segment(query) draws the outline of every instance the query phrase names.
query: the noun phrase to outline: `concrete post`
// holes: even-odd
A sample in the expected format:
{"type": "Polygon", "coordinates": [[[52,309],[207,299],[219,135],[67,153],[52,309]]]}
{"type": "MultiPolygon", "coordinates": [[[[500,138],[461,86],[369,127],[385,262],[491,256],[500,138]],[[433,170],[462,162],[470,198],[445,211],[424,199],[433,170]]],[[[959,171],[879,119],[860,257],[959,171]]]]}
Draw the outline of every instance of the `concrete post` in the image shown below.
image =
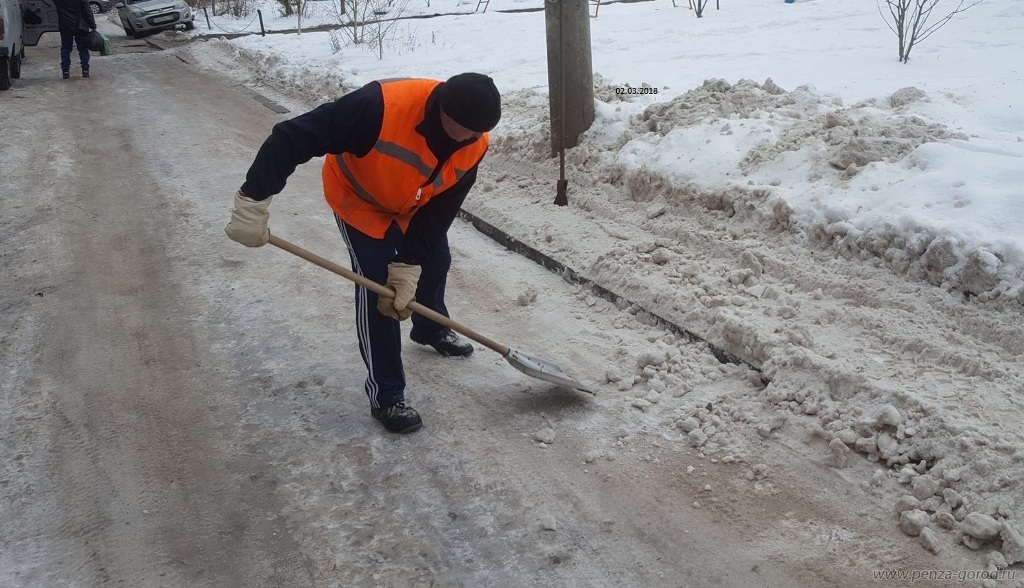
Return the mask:
{"type": "Polygon", "coordinates": [[[577,146],[580,134],[590,127],[595,117],[591,50],[589,0],[545,0],[545,14],[548,64],[549,94],[552,146],[552,155],[560,153],[562,149],[577,146]]]}

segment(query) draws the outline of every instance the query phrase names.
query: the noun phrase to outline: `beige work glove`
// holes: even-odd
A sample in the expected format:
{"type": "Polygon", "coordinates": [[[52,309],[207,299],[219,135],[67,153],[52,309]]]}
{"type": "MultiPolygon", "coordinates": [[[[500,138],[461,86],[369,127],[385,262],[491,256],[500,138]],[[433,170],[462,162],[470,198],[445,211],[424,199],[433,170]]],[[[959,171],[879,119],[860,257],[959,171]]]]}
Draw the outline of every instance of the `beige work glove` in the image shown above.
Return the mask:
{"type": "Polygon", "coordinates": [[[409,319],[413,311],[407,308],[409,303],[414,300],[417,285],[421,272],[421,266],[394,262],[388,265],[388,277],[385,285],[395,290],[395,298],[389,298],[379,295],[377,307],[380,313],[400,321],[409,319]]]}
{"type": "Polygon", "coordinates": [[[234,207],[231,212],[231,219],[225,228],[226,235],[234,241],[249,247],[259,247],[264,245],[268,242],[270,233],[268,228],[270,197],[260,201],[255,201],[238,191],[235,197],[234,207]]]}

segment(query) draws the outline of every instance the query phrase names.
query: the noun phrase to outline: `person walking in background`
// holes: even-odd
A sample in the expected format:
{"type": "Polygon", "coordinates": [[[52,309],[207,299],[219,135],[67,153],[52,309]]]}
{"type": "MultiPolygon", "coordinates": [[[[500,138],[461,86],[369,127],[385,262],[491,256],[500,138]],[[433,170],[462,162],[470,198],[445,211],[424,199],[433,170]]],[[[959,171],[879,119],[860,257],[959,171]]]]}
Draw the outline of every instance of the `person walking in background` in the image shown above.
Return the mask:
{"type": "MultiPolygon", "coordinates": [[[[322,171],[324,193],[349,252],[353,271],[396,290],[395,298],[385,298],[356,285],[356,325],[360,352],[368,373],[364,386],[374,416],[389,432],[408,433],[421,428],[422,420],[416,410],[405,404],[405,380],[401,354],[401,332],[399,322],[413,315],[407,306],[412,299],[448,317],[444,300],[447,275],[452,261],[446,234],[477,177],[477,168],[488,147],[488,132],[496,126],[501,115],[500,95],[491,77],[477,73],[462,73],[443,81],[428,79],[402,79],[374,82],[291,120],[277,124],[259,150],[237,195],[226,232],[231,239],[252,248],[267,244],[270,198],[281,191],[296,167],[314,157],[326,155],[322,171]]],[[[412,317],[411,341],[433,347],[440,355],[462,357],[472,354],[473,346],[442,325],[418,315],[412,317]]]]}
{"type": "Polygon", "coordinates": [[[87,46],[87,37],[89,33],[97,28],[95,17],[87,0],[55,0],[58,16],[58,28],[61,39],[61,69],[63,79],[68,79],[70,75],[72,45],[77,46],[83,77],[89,78],[90,55],[87,46]]]}

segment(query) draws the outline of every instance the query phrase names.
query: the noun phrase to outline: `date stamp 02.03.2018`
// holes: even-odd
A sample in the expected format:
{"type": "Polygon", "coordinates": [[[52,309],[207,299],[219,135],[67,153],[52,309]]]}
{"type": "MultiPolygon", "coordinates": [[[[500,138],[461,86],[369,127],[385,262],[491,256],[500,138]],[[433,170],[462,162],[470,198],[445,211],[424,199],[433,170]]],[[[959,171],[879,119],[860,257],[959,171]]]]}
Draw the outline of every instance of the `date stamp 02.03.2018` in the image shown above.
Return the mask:
{"type": "Polygon", "coordinates": [[[649,94],[653,95],[658,94],[658,88],[644,84],[639,87],[635,87],[627,85],[623,86],[616,86],[614,90],[616,95],[645,95],[649,94]]]}

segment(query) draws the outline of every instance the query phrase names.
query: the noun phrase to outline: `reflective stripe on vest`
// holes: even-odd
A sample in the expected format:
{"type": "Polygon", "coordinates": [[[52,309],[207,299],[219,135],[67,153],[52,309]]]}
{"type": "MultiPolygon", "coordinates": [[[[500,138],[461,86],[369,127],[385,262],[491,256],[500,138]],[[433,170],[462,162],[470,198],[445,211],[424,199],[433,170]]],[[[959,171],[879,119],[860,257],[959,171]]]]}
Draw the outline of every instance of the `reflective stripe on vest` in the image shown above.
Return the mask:
{"type": "MultiPolygon", "coordinates": [[[[394,158],[416,169],[423,176],[429,178],[434,170],[412,151],[392,142],[378,140],[374,147],[379,152],[394,158]]],[[[339,168],[350,183],[354,192],[365,201],[386,210],[391,210],[376,200],[356,179],[341,155],[333,155],[339,168]]],[[[439,173],[433,178],[432,187],[436,190],[443,186],[443,175],[439,173]]],[[[465,175],[466,170],[456,169],[456,176],[459,180],[465,175]]]]}

